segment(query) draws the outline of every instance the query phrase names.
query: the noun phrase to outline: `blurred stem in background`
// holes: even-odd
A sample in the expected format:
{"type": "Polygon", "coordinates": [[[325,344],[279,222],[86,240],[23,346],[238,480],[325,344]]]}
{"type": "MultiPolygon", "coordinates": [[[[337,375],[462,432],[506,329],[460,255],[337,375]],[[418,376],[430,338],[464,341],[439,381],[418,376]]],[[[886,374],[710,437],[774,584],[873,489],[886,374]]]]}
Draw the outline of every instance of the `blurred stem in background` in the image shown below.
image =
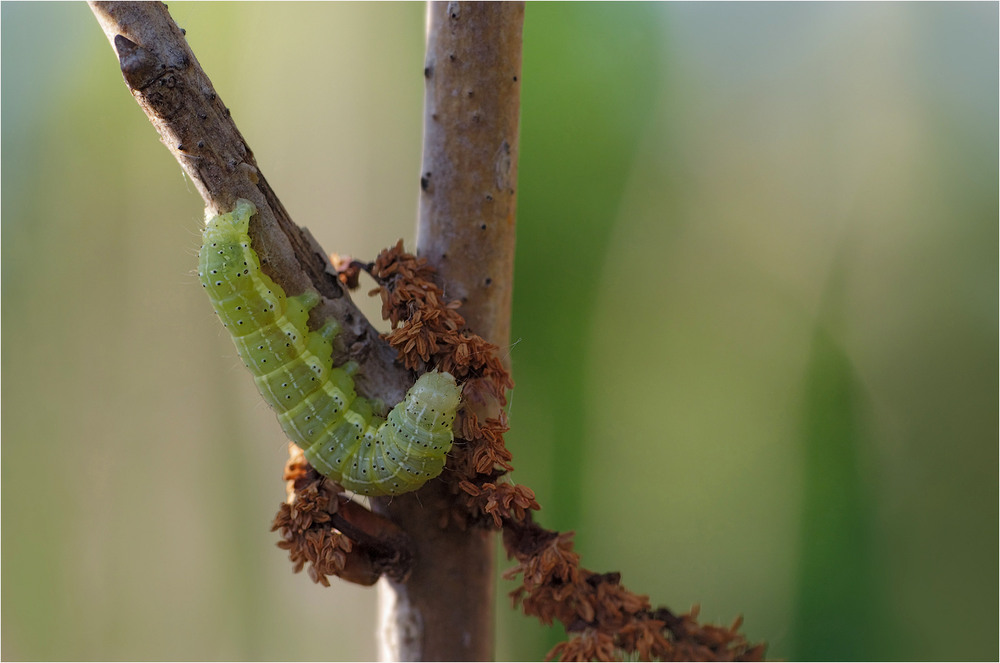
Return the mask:
{"type": "Polygon", "coordinates": [[[881,642],[889,633],[877,619],[883,614],[884,569],[879,569],[871,495],[870,472],[865,472],[864,451],[872,446],[865,423],[866,397],[847,355],[833,338],[821,321],[816,328],[805,376],[802,436],[801,440],[805,463],[800,552],[792,657],[799,660],[876,660],[892,651],[881,642]]]}
{"type": "Polygon", "coordinates": [[[662,10],[655,5],[632,5],[627,16],[614,4],[595,3],[575,7],[571,13],[558,5],[529,5],[525,31],[530,35],[533,26],[544,26],[545,36],[525,43],[525,94],[522,124],[528,149],[522,153],[522,168],[532,176],[521,192],[515,299],[516,350],[514,354],[516,379],[519,367],[545,366],[545,370],[527,379],[542,381],[540,391],[548,394],[554,422],[551,440],[551,485],[559,487],[545,502],[544,524],[560,530],[579,529],[584,430],[585,352],[590,339],[587,333],[596,315],[594,291],[638,143],[652,111],[663,59],[659,46],[663,36],[662,10]],[[600,42],[580,41],[580,35],[604,35],[600,42]]]}
{"type": "MultiPolygon", "coordinates": [[[[515,271],[512,362],[515,382],[534,385],[550,420],[550,436],[542,439],[513,425],[510,436],[518,470],[514,480],[540,490],[541,524],[560,531],[576,530],[582,546],[588,534],[582,526],[583,466],[586,460],[585,399],[588,366],[584,360],[596,311],[595,287],[640,137],[648,123],[662,76],[663,11],[657,4],[620,6],[613,3],[566,5],[540,3],[527,6],[525,25],[524,92],[522,107],[522,147],[518,237],[515,271]],[[527,449],[516,443],[529,438],[542,448],[527,449]]],[[[539,651],[546,651],[563,638],[558,627],[551,629],[539,651]]],[[[517,389],[512,397],[512,422],[519,422],[517,389]]]]}
{"type": "Polygon", "coordinates": [[[885,558],[877,528],[878,484],[884,473],[879,471],[869,396],[847,350],[837,340],[835,330],[843,329],[845,302],[849,300],[847,287],[853,242],[843,240],[835,255],[821,300],[802,386],[803,399],[800,441],[803,457],[803,492],[801,512],[799,563],[792,635],[792,657],[801,660],[877,660],[891,655],[891,623],[886,619],[888,602],[885,558]]]}

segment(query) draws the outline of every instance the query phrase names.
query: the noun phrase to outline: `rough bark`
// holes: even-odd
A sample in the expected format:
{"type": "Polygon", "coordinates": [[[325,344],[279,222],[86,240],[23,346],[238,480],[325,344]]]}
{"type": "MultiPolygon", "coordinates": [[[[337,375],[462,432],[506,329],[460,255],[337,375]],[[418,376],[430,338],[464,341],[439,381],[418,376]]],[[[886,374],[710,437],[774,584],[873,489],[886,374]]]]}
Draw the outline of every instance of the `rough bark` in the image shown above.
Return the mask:
{"type": "MultiPolygon", "coordinates": [[[[423,154],[417,252],[438,268],[447,298],[463,301],[461,311],[471,330],[502,348],[508,345],[513,268],[519,123],[523,3],[436,2],[429,5],[423,154]]],[[[495,538],[490,530],[441,529],[442,516],[447,514],[449,497],[440,482],[431,482],[418,492],[380,501],[374,507],[402,525],[417,543],[417,561],[406,583],[380,581],[383,660],[490,660],[493,655],[495,538]]]]}
{"type": "Polygon", "coordinates": [[[162,141],[188,175],[212,213],[230,211],[238,198],[247,198],[257,206],[258,213],[251,222],[251,235],[264,270],[289,294],[298,294],[311,287],[322,295],[322,301],[311,314],[316,322],[333,316],[343,326],[334,350],[340,362],[349,356],[361,364],[357,382],[360,393],[390,403],[400,401],[411,380],[407,372],[395,363],[395,353],[379,336],[351,300],[337,279],[325,251],[316,243],[309,232],[295,224],[257,166],[254,155],[186,41],[184,35],[161,2],[94,2],[88,3],[117,54],[126,85],[161,137],[162,141]]]}

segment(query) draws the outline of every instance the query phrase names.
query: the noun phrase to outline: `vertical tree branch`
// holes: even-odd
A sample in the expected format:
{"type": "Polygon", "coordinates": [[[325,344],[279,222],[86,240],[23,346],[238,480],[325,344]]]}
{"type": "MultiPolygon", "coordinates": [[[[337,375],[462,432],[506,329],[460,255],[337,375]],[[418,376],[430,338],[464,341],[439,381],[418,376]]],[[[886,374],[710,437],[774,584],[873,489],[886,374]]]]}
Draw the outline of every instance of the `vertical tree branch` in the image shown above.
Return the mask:
{"type": "MultiPolygon", "coordinates": [[[[463,301],[461,311],[470,329],[502,348],[508,344],[512,285],[518,153],[523,3],[434,2],[429,5],[426,61],[425,128],[417,251],[438,269],[448,298],[463,301]]],[[[490,530],[441,529],[450,498],[442,482],[433,481],[418,492],[380,501],[374,506],[404,527],[417,543],[417,560],[407,583],[380,582],[383,660],[490,660],[493,655],[494,556],[495,538],[490,530]]]]}
{"type": "Polygon", "coordinates": [[[503,348],[509,339],[514,247],[519,128],[523,3],[433,2],[430,9],[427,56],[424,71],[427,82],[424,124],[425,137],[421,179],[422,191],[417,240],[417,251],[438,269],[451,296],[464,302],[461,311],[472,331],[503,348]]]}

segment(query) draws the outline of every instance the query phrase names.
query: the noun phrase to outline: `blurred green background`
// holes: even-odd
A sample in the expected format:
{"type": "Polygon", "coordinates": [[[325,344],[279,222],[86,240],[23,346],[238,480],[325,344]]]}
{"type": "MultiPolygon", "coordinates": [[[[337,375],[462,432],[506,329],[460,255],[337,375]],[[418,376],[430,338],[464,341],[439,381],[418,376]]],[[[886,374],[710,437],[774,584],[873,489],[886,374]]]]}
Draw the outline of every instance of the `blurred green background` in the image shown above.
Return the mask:
{"type": "MultiPolygon", "coordinates": [[[[998,655],[998,51],[997,4],[596,4],[530,4],[526,11],[517,262],[511,359],[517,384],[509,405],[516,480],[537,490],[544,526],[575,531],[585,567],[621,571],[625,585],[681,612],[700,602],[704,619],[726,623],[743,613],[748,637],[769,642],[771,656],[795,659],[996,659],[998,655]]],[[[293,573],[268,524],[283,495],[284,444],[276,421],[256,394],[194,277],[203,204],[126,90],[110,47],[85,4],[2,4],[2,655],[3,659],[373,659],[375,592],[339,582],[327,590],[293,573]]],[[[171,9],[288,210],[330,250],[368,258],[401,236],[412,246],[420,159],[424,14],[423,4],[170,3],[171,9]]],[[[560,636],[509,609],[506,581],[498,586],[498,658],[539,659],[560,636]]]]}

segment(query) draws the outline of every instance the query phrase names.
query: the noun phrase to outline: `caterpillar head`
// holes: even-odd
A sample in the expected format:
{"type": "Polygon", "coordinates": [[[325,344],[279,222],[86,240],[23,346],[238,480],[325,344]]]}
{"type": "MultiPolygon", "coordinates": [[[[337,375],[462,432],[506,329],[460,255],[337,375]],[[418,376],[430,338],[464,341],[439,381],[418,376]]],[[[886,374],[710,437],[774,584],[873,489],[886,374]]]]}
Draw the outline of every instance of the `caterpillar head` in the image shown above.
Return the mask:
{"type": "Polygon", "coordinates": [[[453,417],[459,403],[461,391],[454,378],[450,373],[433,371],[420,376],[414,385],[407,393],[408,405],[415,406],[419,405],[420,409],[427,409],[439,413],[445,413],[453,417]]]}

